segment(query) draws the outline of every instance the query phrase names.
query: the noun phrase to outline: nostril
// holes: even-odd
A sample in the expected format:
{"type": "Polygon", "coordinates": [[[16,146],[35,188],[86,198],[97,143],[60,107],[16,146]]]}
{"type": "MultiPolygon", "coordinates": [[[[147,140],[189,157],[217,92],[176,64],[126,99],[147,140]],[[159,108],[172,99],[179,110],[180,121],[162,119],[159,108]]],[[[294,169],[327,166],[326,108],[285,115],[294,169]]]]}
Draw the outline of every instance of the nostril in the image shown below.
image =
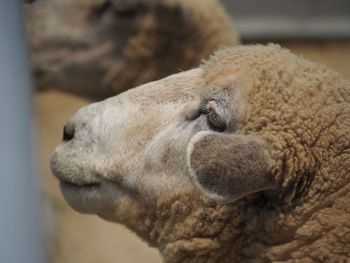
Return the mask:
{"type": "Polygon", "coordinates": [[[63,131],[63,141],[69,141],[73,139],[74,135],[74,129],[71,129],[73,128],[66,126],[68,125],[65,125],[63,131]]]}

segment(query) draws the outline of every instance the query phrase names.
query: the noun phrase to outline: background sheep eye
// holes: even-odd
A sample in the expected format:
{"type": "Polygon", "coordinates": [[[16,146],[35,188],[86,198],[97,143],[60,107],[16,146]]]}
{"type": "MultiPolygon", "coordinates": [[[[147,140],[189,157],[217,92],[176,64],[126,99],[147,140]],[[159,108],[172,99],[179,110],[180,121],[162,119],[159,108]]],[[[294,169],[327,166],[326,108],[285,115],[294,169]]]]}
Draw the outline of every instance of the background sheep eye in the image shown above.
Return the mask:
{"type": "Polygon", "coordinates": [[[125,6],[114,5],[113,8],[113,12],[115,16],[123,18],[132,18],[140,15],[145,13],[147,11],[147,7],[145,4],[141,3],[136,3],[138,4],[132,4],[125,6]]]}
{"type": "Polygon", "coordinates": [[[91,13],[92,17],[97,18],[104,16],[104,15],[110,11],[112,12],[115,17],[126,18],[132,18],[141,14],[145,12],[146,10],[146,6],[142,4],[130,4],[130,3],[126,5],[118,4],[113,3],[113,1],[107,0],[105,1],[104,1],[100,4],[94,7],[91,13]]]}
{"type": "Polygon", "coordinates": [[[137,15],[142,12],[137,8],[135,8],[121,9],[115,8],[113,12],[115,13],[113,14],[119,17],[123,17],[125,18],[137,16],[137,15]]]}
{"type": "Polygon", "coordinates": [[[104,1],[103,3],[99,5],[94,7],[91,13],[92,16],[96,18],[99,17],[103,16],[112,6],[112,5],[111,1],[104,1]]]}

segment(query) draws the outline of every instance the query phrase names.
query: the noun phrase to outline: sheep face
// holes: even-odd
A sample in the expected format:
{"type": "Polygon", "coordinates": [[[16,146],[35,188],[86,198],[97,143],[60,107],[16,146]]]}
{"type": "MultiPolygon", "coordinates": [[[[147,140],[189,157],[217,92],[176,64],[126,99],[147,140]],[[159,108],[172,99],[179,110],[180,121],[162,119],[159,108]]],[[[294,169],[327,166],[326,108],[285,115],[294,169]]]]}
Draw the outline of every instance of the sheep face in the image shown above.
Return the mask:
{"type": "Polygon", "coordinates": [[[104,217],[117,221],[115,210],[122,202],[133,202],[147,206],[155,201],[160,194],[171,191],[180,187],[192,188],[186,167],[185,156],[187,144],[193,134],[201,130],[209,129],[204,116],[199,117],[196,121],[192,120],[194,112],[198,108],[199,100],[197,87],[202,86],[199,70],[194,70],[157,82],[145,85],[99,103],[91,105],[80,110],[65,126],[66,141],[57,148],[52,158],[52,169],[60,180],[63,193],[71,206],[81,212],[96,213],[104,217]]]}

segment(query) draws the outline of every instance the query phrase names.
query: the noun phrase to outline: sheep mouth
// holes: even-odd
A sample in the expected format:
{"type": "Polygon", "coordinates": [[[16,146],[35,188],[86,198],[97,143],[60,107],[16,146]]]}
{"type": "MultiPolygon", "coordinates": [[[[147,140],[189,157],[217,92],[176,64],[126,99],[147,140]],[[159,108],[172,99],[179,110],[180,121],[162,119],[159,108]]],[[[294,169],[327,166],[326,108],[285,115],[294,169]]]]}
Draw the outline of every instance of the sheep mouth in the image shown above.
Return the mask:
{"type": "Polygon", "coordinates": [[[101,185],[100,184],[99,182],[75,182],[60,180],[60,183],[61,187],[73,189],[91,189],[96,188],[101,185]]]}

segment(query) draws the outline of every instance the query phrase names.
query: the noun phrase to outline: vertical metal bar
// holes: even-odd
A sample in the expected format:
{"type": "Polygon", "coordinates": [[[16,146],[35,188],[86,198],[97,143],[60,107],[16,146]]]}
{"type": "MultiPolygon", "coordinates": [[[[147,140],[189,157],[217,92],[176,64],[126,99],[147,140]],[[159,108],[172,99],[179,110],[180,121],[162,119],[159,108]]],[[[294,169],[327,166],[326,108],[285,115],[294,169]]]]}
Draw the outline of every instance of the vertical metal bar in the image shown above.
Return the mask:
{"type": "Polygon", "coordinates": [[[0,7],[0,180],[0,262],[9,263],[39,263],[44,262],[44,255],[40,232],[40,223],[41,219],[38,179],[34,174],[33,156],[34,152],[32,147],[33,133],[31,102],[31,91],[28,67],[22,11],[23,2],[18,0],[0,0],[0,7]]]}

